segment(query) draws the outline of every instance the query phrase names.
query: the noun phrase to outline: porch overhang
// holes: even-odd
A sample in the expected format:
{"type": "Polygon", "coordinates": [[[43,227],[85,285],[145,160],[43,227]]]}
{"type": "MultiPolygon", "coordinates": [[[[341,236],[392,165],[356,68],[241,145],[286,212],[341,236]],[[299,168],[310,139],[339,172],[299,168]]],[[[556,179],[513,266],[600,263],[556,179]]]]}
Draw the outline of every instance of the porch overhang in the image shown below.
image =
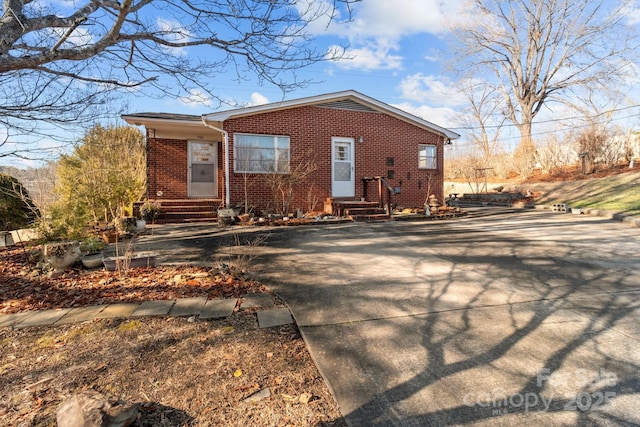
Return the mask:
{"type": "MultiPolygon", "coordinates": [[[[139,126],[144,126],[149,137],[167,139],[187,139],[217,142],[223,141],[221,132],[204,125],[201,115],[190,115],[159,113],[137,113],[120,116],[129,124],[139,126]]],[[[222,127],[222,123],[218,123],[220,128],[222,127]]]]}

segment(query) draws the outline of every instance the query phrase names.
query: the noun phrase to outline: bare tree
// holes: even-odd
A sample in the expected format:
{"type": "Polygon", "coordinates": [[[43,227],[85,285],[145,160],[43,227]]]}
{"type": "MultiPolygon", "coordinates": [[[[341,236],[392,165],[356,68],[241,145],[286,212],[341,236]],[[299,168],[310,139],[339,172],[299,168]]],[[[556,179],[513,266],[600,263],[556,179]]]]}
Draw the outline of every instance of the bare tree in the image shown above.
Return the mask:
{"type": "MultiPolygon", "coordinates": [[[[105,115],[105,104],[110,104],[117,91],[135,91],[145,96],[198,97],[222,100],[214,95],[214,76],[226,72],[234,73],[239,81],[256,75],[260,83],[270,83],[286,91],[310,83],[296,78],[296,70],[319,61],[339,57],[341,52],[333,48],[331,52],[317,51],[310,43],[309,24],[318,21],[327,23],[339,16],[349,18],[351,5],[361,0],[299,1],[285,0],[89,0],[82,2],[37,2],[30,0],[2,0],[0,23],[0,145],[9,142],[17,135],[37,133],[43,123],[55,126],[66,126],[88,122],[105,115]]],[[[25,154],[18,146],[11,154],[25,154]]]]}
{"type": "Polygon", "coordinates": [[[290,165],[288,156],[281,159],[282,166],[276,168],[264,169],[270,171],[263,177],[271,192],[275,212],[285,215],[291,212],[294,195],[294,191],[300,190],[300,187],[311,174],[317,170],[316,154],[311,150],[294,159],[293,165],[290,165]]]}
{"type": "Polygon", "coordinates": [[[456,67],[462,72],[486,79],[493,88],[501,93],[507,119],[518,127],[521,137],[519,150],[533,157],[534,145],[531,139],[533,120],[545,105],[555,102],[564,102],[578,94],[622,85],[625,76],[633,71],[629,58],[635,46],[630,42],[637,32],[627,27],[627,19],[625,6],[609,0],[473,0],[475,20],[456,32],[459,53],[456,67]]]}
{"type": "Polygon", "coordinates": [[[498,152],[501,129],[506,119],[502,111],[502,104],[498,93],[490,86],[476,79],[464,79],[461,84],[461,89],[469,103],[467,110],[467,116],[463,119],[468,125],[470,132],[470,138],[472,143],[482,159],[484,159],[486,168],[493,157],[498,152]]]}
{"type": "Polygon", "coordinates": [[[576,163],[578,157],[570,144],[568,144],[563,140],[565,136],[554,133],[544,138],[542,142],[537,144],[536,160],[540,165],[544,173],[552,174],[558,172],[563,172],[565,167],[576,163]]]}

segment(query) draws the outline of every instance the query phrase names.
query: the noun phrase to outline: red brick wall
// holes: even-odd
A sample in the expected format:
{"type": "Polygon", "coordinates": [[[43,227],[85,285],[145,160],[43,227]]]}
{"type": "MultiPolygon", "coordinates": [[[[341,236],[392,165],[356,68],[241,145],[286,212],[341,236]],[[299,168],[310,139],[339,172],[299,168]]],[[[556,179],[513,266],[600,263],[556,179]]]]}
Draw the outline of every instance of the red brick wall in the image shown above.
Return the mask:
{"type": "MultiPolygon", "coordinates": [[[[401,193],[393,197],[393,202],[402,207],[418,207],[424,204],[431,175],[430,192],[442,200],[443,183],[442,179],[443,151],[443,137],[385,114],[313,107],[300,108],[280,111],[227,120],[223,127],[229,132],[231,163],[233,169],[233,136],[235,132],[290,136],[291,167],[311,151],[316,158],[317,170],[295,192],[293,209],[308,210],[310,188],[320,203],[316,208],[321,210],[324,199],[331,196],[331,137],[349,137],[355,139],[355,198],[363,197],[363,185],[361,179],[366,176],[387,176],[389,170],[394,170],[394,178],[388,180],[392,186],[401,188],[401,193]],[[418,169],[418,144],[437,144],[437,161],[439,169],[435,170],[418,169]],[[393,157],[394,166],[387,166],[387,157],[393,157]],[[358,140],[361,135],[364,141],[361,145],[358,140]]],[[[250,176],[249,204],[263,207],[272,202],[271,192],[261,180],[260,174],[250,176]]],[[[243,175],[231,172],[230,176],[231,204],[243,202],[243,175]]],[[[377,184],[371,181],[368,188],[368,200],[377,200],[377,184]]]]}
{"type": "Polygon", "coordinates": [[[187,140],[176,140],[147,138],[148,147],[147,162],[148,186],[148,197],[152,199],[156,198],[169,199],[180,199],[187,198],[187,140]],[[160,197],[157,192],[163,192],[160,197]]]}
{"type": "MultiPolygon", "coordinates": [[[[188,199],[188,156],[187,140],[165,139],[148,137],[147,169],[148,197],[152,199],[188,199]],[[162,191],[162,196],[158,196],[158,191],[162,191]]],[[[217,170],[218,194],[219,198],[223,198],[224,190],[223,184],[224,180],[224,169],[222,144],[218,142],[218,165],[217,170]]]]}
{"type": "MultiPolygon", "coordinates": [[[[394,170],[394,178],[388,180],[393,187],[400,187],[401,193],[394,196],[392,201],[402,207],[421,207],[427,196],[427,188],[442,201],[443,183],[443,137],[385,114],[314,107],[303,107],[227,120],[223,127],[229,132],[230,158],[231,171],[230,176],[231,203],[235,206],[244,202],[243,174],[233,172],[233,137],[235,132],[290,136],[291,167],[303,157],[312,152],[316,159],[317,170],[310,175],[305,183],[296,188],[292,210],[298,208],[306,212],[310,206],[309,198],[317,199],[316,210],[322,210],[324,199],[331,196],[331,137],[347,137],[355,139],[355,199],[363,198],[363,185],[361,179],[366,176],[387,176],[389,170],[394,170]],[[418,169],[418,144],[437,144],[437,170],[418,169]],[[394,157],[394,166],[387,166],[387,157],[394,157]],[[364,141],[361,145],[358,140],[361,135],[364,141]]],[[[148,175],[149,197],[154,198],[159,190],[163,192],[162,198],[187,198],[187,140],[181,140],[148,138],[149,149],[148,160],[148,175]]],[[[271,192],[263,181],[264,175],[257,174],[249,176],[248,198],[250,205],[262,208],[273,205],[271,192]]],[[[223,146],[218,147],[218,193],[220,198],[224,198],[224,179],[223,146]]],[[[377,201],[377,184],[371,181],[368,188],[368,200],[377,201]]]]}

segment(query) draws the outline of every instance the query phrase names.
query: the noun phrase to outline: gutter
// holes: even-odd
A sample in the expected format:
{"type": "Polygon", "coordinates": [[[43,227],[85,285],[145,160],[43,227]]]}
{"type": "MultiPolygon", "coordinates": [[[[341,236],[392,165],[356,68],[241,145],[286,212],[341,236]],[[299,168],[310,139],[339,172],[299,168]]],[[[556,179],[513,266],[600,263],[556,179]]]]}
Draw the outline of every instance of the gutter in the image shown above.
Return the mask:
{"type": "Polygon", "coordinates": [[[225,199],[225,207],[228,208],[230,207],[230,185],[229,178],[230,180],[229,165],[230,162],[229,157],[229,143],[228,132],[225,130],[208,123],[206,117],[203,115],[201,118],[204,126],[213,130],[220,132],[223,136],[224,161],[225,199]]]}

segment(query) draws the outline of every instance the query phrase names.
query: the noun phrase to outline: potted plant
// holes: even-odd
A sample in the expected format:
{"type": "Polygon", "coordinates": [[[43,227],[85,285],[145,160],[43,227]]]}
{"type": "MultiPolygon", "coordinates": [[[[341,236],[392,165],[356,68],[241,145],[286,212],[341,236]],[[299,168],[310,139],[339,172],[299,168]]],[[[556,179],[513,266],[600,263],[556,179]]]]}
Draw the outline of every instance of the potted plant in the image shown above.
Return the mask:
{"type": "Polygon", "coordinates": [[[105,246],[105,242],[103,240],[93,237],[91,237],[84,240],[81,244],[81,248],[84,254],[81,259],[83,266],[90,269],[99,267],[103,265],[103,259],[104,257],[103,250],[105,246]]]}
{"type": "Polygon", "coordinates": [[[56,271],[60,271],[72,265],[81,258],[82,252],[79,241],[66,241],[64,242],[60,242],[48,243],[44,245],[43,253],[46,261],[53,266],[56,271]]]}
{"type": "Polygon", "coordinates": [[[161,207],[159,203],[147,200],[140,206],[140,214],[143,220],[144,220],[148,223],[152,223],[159,215],[161,211],[161,207]]]}
{"type": "Polygon", "coordinates": [[[124,255],[104,258],[103,263],[105,267],[108,271],[126,271],[131,268],[146,267],[155,267],[156,263],[157,254],[152,252],[145,252],[135,253],[131,252],[124,255]]]}

